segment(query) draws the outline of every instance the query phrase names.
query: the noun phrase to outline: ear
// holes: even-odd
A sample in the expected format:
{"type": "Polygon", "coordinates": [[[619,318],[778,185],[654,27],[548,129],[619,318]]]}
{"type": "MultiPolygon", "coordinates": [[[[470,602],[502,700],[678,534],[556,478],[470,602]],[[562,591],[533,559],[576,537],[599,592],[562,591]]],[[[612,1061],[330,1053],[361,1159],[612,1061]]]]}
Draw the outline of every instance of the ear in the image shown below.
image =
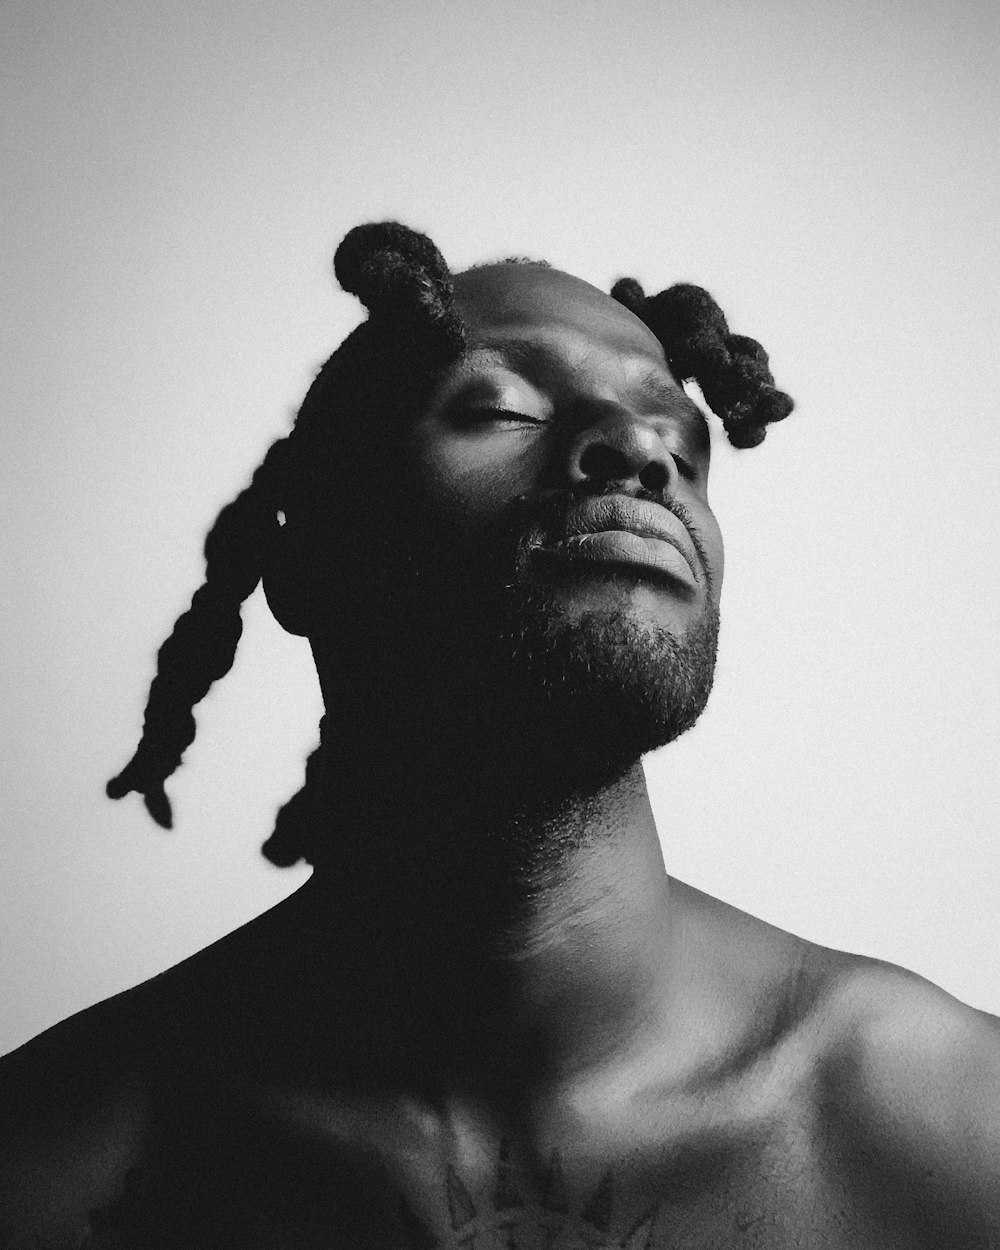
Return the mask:
{"type": "Polygon", "coordinates": [[[299,636],[317,636],[321,631],[321,623],[328,610],[331,587],[328,579],[324,581],[316,577],[316,557],[295,526],[287,523],[274,534],[265,559],[262,580],[267,603],[276,620],[286,631],[299,636]]]}

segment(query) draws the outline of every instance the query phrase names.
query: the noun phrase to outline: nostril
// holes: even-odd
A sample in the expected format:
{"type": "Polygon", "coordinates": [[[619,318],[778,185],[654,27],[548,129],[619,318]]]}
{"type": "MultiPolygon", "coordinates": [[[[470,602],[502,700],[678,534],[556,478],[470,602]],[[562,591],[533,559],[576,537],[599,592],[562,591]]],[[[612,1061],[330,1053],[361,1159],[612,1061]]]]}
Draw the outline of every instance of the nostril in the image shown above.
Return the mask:
{"type": "Polygon", "coordinates": [[[661,462],[653,460],[649,462],[639,473],[639,481],[644,489],[660,494],[666,487],[669,475],[666,466],[661,462]]]}
{"type": "Polygon", "coordinates": [[[593,443],[584,450],[579,462],[579,468],[583,477],[605,481],[623,480],[631,476],[631,469],[625,456],[615,448],[602,443],[593,443]]]}

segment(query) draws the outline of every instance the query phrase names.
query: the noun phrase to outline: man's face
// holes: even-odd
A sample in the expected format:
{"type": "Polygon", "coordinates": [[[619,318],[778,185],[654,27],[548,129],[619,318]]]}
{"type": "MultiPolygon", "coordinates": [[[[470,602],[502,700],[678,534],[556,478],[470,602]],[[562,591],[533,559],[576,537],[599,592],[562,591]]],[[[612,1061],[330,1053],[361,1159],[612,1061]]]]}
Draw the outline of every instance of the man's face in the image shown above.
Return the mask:
{"type": "Polygon", "coordinates": [[[533,699],[539,719],[555,731],[588,734],[597,752],[617,749],[634,758],[685,731],[702,710],[712,684],[723,561],[721,536],[706,497],[710,442],[704,417],[668,372],[659,342],[640,321],[610,297],[570,275],[535,266],[498,264],[456,278],[457,302],[469,332],[470,351],[440,379],[424,409],[411,419],[384,472],[369,532],[381,534],[376,608],[405,647],[445,657],[449,671],[499,674],[498,691],[516,690],[527,721],[533,699]]]}
{"type": "Polygon", "coordinates": [[[558,700],[602,718],[618,737],[635,735],[636,750],[648,750],[689,727],[707,699],[713,673],[723,555],[721,537],[706,497],[710,444],[705,418],[670,375],[656,336],[615,300],[576,278],[533,265],[499,265],[469,272],[455,280],[459,307],[470,334],[470,351],[439,382],[426,409],[408,431],[405,456],[416,533],[428,535],[428,547],[413,546],[417,568],[431,560],[448,581],[449,616],[455,622],[478,612],[487,642],[513,655],[558,700]]]}

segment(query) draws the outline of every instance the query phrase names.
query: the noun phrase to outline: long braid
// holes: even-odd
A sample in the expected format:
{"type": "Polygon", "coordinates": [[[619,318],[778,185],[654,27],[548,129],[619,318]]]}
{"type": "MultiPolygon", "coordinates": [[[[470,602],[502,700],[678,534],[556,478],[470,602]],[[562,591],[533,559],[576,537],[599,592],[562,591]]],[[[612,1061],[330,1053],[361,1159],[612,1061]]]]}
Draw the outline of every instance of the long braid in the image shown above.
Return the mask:
{"type": "MultiPolygon", "coordinates": [[[[343,287],[358,296],[371,313],[367,323],[351,334],[320,370],[303,403],[291,434],[271,446],[247,488],[221,510],[205,541],[206,577],[157,654],[157,673],[151,685],[141,740],[131,761],[106,787],[109,798],[120,798],[132,791],[142,794],[149,814],[164,828],[172,827],[171,805],[163,787],[197,733],[192,709],[231,668],[242,631],[241,606],[259,583],[268,554],[280,531],[278,511],[305,517],[329,491],[323,476],[330,473],[338,439],[351,427],[337,416],[356,416],[356,404],[377,395],[387,403],[461,354],[465,343],[464,327],[455,309],[450,271],[431,240],[395,222],[359,226],[346,236],[335,253],[334,269],[343,287]]],[[[282,808],[264,853],[275,863],[289,866],[302,856],[311,822],[311,792],[322,749],[322,742],[307,762],[305,787],[282,808]]]]}
{"type": "Polygon", "coordinates": [[[141,740],[131,761],[106,787],[110,798],[119,798],[132,791],[142,794],[151,817],[164,828],[172,827],[171,807],[163,782],[176,770],[196,731],[192,708],[207,694],[212,684],[230,670],[242,630],[241,607],[260,581],[265,549],[278,525],[276,500],[280,500],[287,454],[287,440],[278,440],[271,446],[247,488],[221,510],[205,541],[206,578],[158,652],[157,674],[151,685],[141,740]]]}
{"type": "Polygon", "coordinates": [[[323,715],[319,727],[319,742],[306,760],[304,785],[278,810],[273,831],[261,848],[263,855],[272,863],[279,867],[290,867],[303,857],[309,858],[310,844],[315,826],[315,802],[318,789],[317,781],[324,757],[329,716],[323,715]]]}
{"type": "Polygon", "coordinates": [[[757,340],[730,332],[725,316],[711,295],[701,287],[679,283],[649,298],[636,280],[627,277],[615,283],[610,294],[644,321],[662,343],[670,369],[680,381],[697,380],[707,404],[721,419],[730,442],[737,448],[751,448],[764,440],[767,425],[785,418],[793,409],[792,398],[775,387],[766,352],[757,340]]]}

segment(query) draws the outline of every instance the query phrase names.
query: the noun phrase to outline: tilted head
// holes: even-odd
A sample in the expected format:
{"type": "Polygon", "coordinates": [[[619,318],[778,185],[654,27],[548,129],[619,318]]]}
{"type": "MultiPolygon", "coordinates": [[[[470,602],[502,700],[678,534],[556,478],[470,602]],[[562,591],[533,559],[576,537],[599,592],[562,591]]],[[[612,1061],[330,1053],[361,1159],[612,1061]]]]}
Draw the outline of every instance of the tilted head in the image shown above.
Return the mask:
{"type": "MultiPolygon", "coordinates": [[[[687,728],[701,711],[711,683],[722,560],[721,539],[706,496],[710,436],[700,411],[678,383],[693,376],[737,445],[753,446],[792,403],[774,387],[762,348],[733,334],[707,292],[681,285],[648,300],[632,279],[616,283],[613,298],[575,277],[533,262],[489,265],[452,278],[430,241],[391,223],[353,230],[337,252],[337,276],[367,304],[371,315],[321,369],[289,437],[274,444],[247,490],[223,510],[206,543],[207,580],[161,650],[140,749],[108,791],[115,797],[136,788],[159,823],[171,822],[163,785],[195,732],[191,708],[230,666],[239,634],[239,606],[267,567],[267,596],[282,624],[311,638],[327,694],[344,662],[345,622],[357,638],[378,633],[404,653],[422,636],[473,661],[498,655],[504,679],[532,678],[550,706],[608,708],[625,755],[650,749],[687,728]]],[[[282,864],[309,854],[300,795],[284,808],[265,853],[282,864]]]]}
{"type": "Polygon", "coordinates": [[[651,603],[653,616],[677,616],[677,629],[704,598],[717,602],[722,573],[722,543],[706,497],[711,438],[703,414],[672,376],[660,341],[639,318],[605,293],[573,276],[538,265],[484,266],[456,278],[457,304],[467,328],[468,346],[462,357],[442,374],[408,440],[408,451],[420,473],[454,509],[459,500],[470,519],[518,500],[522,514],[543,508],[551,530],[536,536],[533,553],[541,558],[536,576],[587,602],[600,602],[612,591],[651,603]],[[642,593],[651,587],[674,590],[672,595],[642,593]]]}

